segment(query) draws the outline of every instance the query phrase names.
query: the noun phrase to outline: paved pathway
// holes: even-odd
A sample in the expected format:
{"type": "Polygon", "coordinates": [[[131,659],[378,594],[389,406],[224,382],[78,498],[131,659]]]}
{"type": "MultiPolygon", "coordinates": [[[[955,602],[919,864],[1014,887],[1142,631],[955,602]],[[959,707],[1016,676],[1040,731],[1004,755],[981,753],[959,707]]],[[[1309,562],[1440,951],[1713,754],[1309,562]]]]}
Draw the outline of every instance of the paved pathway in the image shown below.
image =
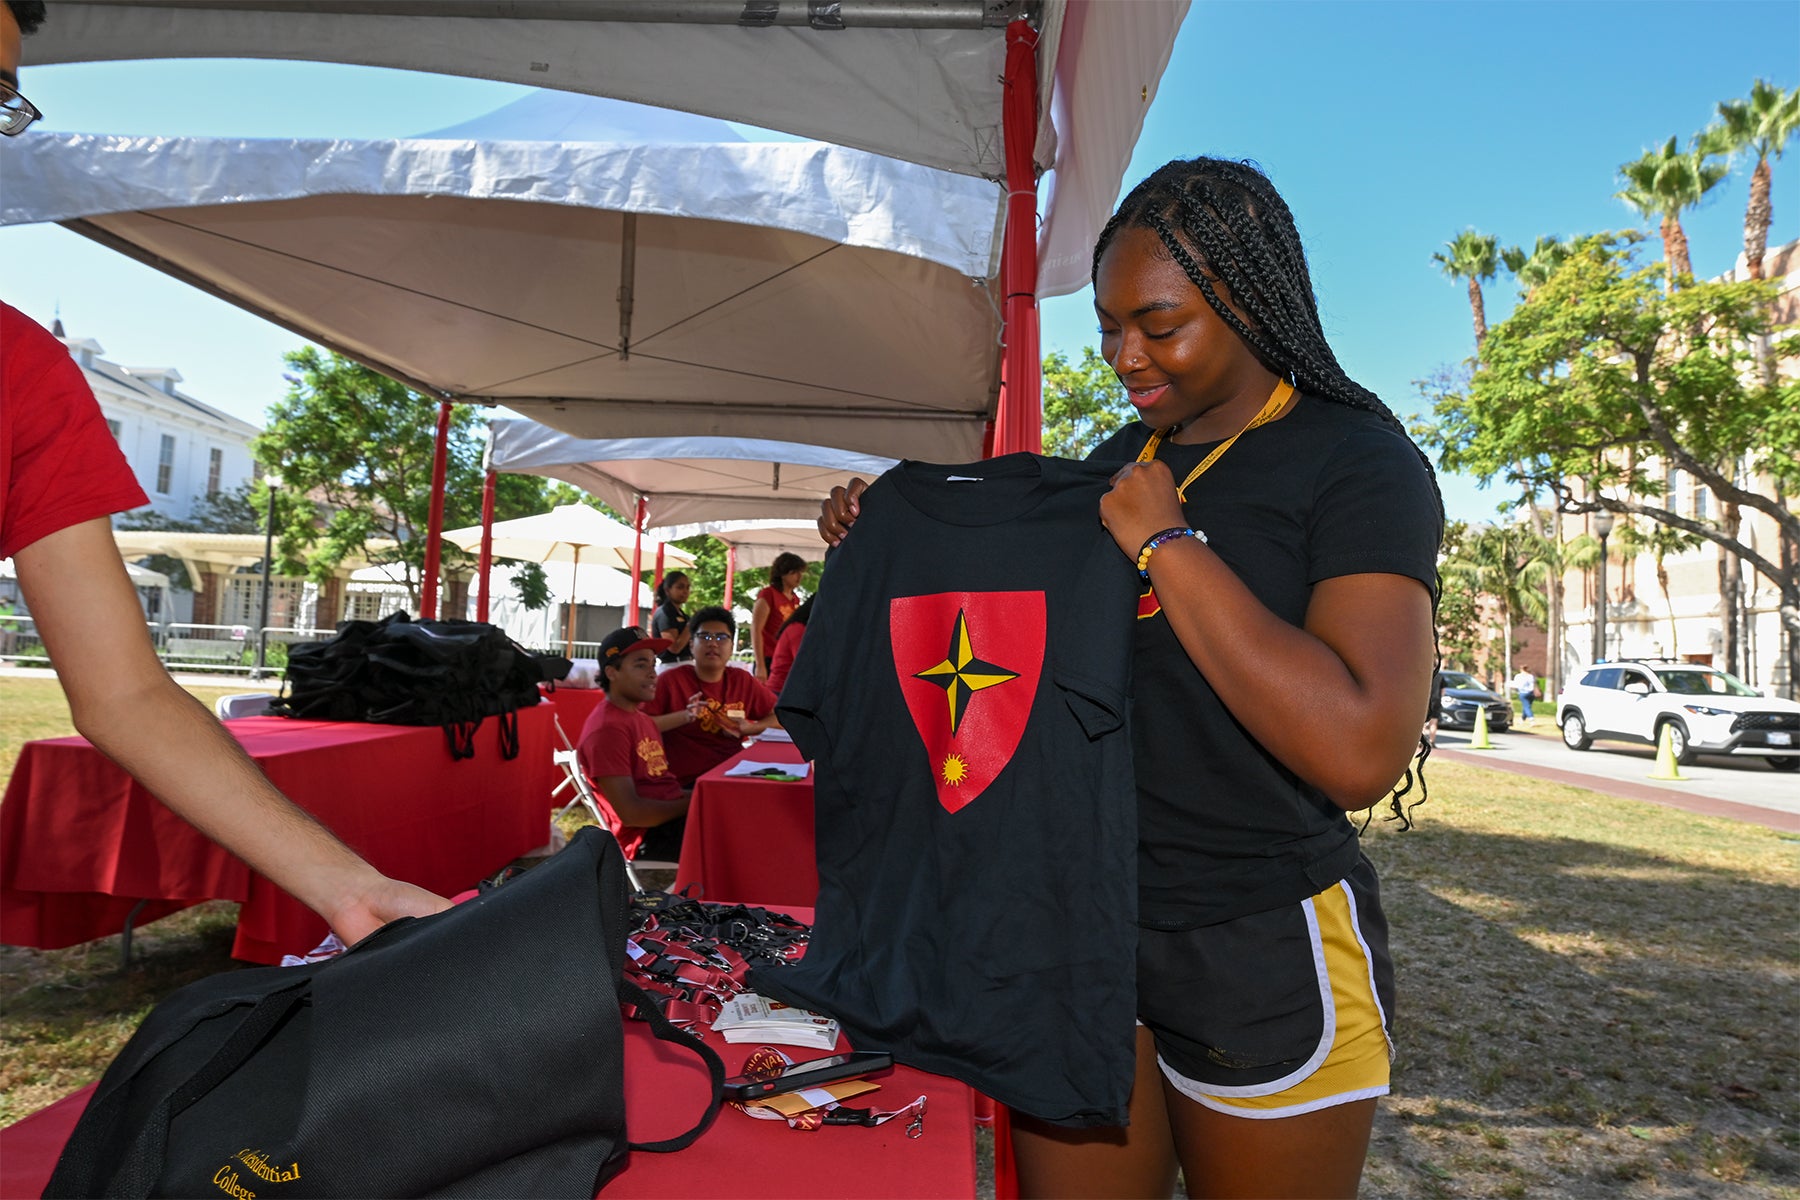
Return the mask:
{"type": "Polygon", "coordinates": [[[1681,781],[1655,781],[1648,778],[1655,766],[1655,749],[1620,743],[1596,742],[1589,752],[1569,751],[1547,719],[1539,718],[1536,731],[1493,734],[1494,750],[1468,750],[1470,734],[1441,730],[1434,757],[1469,765],[1507,771],[1633,799],[1644,800],[1705,815],[1725,817],[1755,823],[1786,832],[1800,833],[1800,774],[1773,771],[1763,759],[1702,756],[1694,765],[1680,767],[1681,781]]]}

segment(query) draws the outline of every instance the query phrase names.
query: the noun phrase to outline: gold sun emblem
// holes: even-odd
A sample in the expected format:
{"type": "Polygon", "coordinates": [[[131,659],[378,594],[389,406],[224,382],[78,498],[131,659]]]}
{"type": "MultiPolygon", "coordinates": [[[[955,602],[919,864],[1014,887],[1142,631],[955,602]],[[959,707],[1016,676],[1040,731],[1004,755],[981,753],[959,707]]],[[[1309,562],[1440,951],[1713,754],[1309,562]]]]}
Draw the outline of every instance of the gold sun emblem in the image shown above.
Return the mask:
{"type": "Polygon", "coordinates": [[[959,755],[951,754],[944,761],[942,767],[942,776],[946,784],[954,786],[960,785],[968,776],[968,768],[959,755]]]}

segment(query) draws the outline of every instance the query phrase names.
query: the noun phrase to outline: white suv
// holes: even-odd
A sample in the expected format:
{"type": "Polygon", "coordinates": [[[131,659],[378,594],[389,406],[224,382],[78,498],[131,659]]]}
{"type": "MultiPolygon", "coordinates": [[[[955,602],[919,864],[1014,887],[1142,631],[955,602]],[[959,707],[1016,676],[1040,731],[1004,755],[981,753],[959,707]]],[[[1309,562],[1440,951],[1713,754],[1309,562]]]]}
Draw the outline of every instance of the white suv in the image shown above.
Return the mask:
{"type": "Polygon", "coordinates": [[[1800,703],[1764,697],[1729,674],[1704,665],[1668,660],[1622,660],[1596,664],[1559,694],[1557,714],[1565,745],[1574,750],[1587,750],[1595,738],[1657,744],[1667,725],[1678,762],[1689,765],[1697,753],[1762,756],[1776,771],[1800,770],[1800,703]]]}

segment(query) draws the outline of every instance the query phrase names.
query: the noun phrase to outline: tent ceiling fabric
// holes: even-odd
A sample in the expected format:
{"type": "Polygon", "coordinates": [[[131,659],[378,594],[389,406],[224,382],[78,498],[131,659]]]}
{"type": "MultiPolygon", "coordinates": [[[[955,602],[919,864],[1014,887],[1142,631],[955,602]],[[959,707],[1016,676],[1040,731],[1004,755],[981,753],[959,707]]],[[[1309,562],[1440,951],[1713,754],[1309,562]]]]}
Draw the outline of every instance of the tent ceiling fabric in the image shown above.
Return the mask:
{"type": "Polygon", "coordinates": [[[709,535],[733,547],[736,552],[736,565],[739,570],[769,567],[780,553],[791,552],[810,562],[822,561],[827,548],[818,531],[816,521],[767,520],[717,521],[654,527],[646,534],[667,541],[676,541],[699,535],[709,535]]]}
{"type": "Polygon", "coordinates": [[[831,490],[857,476],[871,480],[895,464],[892,458],[850,453],[817,446],[744,438],[696,437],[627,439],[584,439],[571,437],[529,420],[499,420],[490,423],[489,465],[493,470],[536,474],[563,480],[602,498],[618,512],[633,512],[638,494],[645,496],[649,521],[657,526],[707,521],[782,518],[816,519],[820,502],[831,490]]]}
{"type": "MultiPolygon", "coordinates": [[[[346,63],[463,75],[619,98],[772,128],[965,175],[1001,178],[1001,85],[1005,48],[1004,28],[883,28],[866,23],[878,10],[935,21],[982,5],[940,0],[843,1],[843,30],[607,19],[624,11],[693,17],[702,9],[748,11],[751,6],[702,0],[648,4],[565,1],[555,7],[540,3],[349,0],[304,4],[267,0],[211,0],[197,4],[82,0],[57,4],[55,19],[31,39],[34,64],[156,58],[275,58],[346,63]]],[[[1078,291],[1088,281],[1087,254],[1114,199],[1177,32],[1188,10],[1188,0],[1041,0],[1037,23],[1041,33],[1040,122],[1034,156],[1041,171],[1054,170],[1039,239],[1040,298],[1078,291]]],[[[815,8],[792,1],[775,7],[780,20],[815,8]]]]}
{"type": "Polygon", "coordinates": [[[9,161],[0,224],[53,220],[431,393],[509,406],[578,436],[707,434],[793,440],[942,461],[976,458],[997,389],[999,318],[987,283],[970,280],[992,262],[1000,193],[991,185],[820,144],[767,143],[634,146],[402,141],[333,143],[51,135],[29,139],[9,161]],[[617,203],[633,210],[635,263],[629,358],[619,354],[619,287],[626,215],[598,205],[617,203]]]}

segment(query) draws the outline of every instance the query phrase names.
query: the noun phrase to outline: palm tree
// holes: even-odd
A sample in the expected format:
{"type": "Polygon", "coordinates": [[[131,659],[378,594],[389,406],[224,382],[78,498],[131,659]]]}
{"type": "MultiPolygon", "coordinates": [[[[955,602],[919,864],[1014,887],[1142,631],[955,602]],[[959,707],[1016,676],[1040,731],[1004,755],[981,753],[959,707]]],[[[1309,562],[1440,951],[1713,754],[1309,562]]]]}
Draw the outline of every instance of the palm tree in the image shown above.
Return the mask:
{"type": "Polygon", "coordinates": [[[1481,284],[1495,277],[1498,267],[1497,238],[1477,233],[1472,229],[1466,229],[1445,245],[1448,253],[1435,253],[1431,256],[1448,278],[1466,279],[1473,321],[1477,354],[1488,333],[1481,284]]]}
{"type": "Polygon", "coordinates": [[[1618,532],[1618,546],[1620,553],[1628,560],[1633,556],[1647,552],[1653,556],[1656,579],[1668,613],[1670,632],[1668,657],[1679,658],[1677,623],[1671,596],[1665,557],[1697,548],[1705,543],[1705,539],[1688,531],[1653,521],[1642,524],[1628,521],[1618,532]]]}
{"type": "Polygon", "coordinates": [[[1502,263],[1520,284],[1522,294],[1527,298],[1553,274],[1555,270],[1571,253],[1570,248],[1555,236],[1538,236],[1530,252],[1516,246],[1502,249],[1500,255],[1502,263]]]}
{"type": "Polygon", "coordinates": [[[1520,617],[1542,625],[1547,614],[1544,593],[1538,589],[1552,569],[1556,557],[1553,546],[1535,529],[1523,524],[1481,526],[1461,542],[1456,552],[1445,557],[1441,569],[1445,575],[1465,581],[1475,592],[1497,601],[1501,615],[1504,674],[1508,679],[1513,674],[1511,660],[1514,626],[1520,617]]]}
{"type": "Polygon", "coordinates": [[[1680,212],[1695,205],[1728,174],[1726,165],[1709,161],[1717,153],[1709,139],[1695,139],[1695,146],[1684,152],[1677,149],[1677,139],[1673,136],[1660,149],[1649,151],[1637,160],[1620,165],[1619,174],[1627,186],[1615,195],[1644,217],[1658,219],[1671,287],[1681,278],[1693,275],[1687,238],[1680,221],[1680,212]]]}
{"type": "Polygon", "coordinates": [[[1754,82],[1749,99],[1721,102],[1717,107],[1719,119],[1705,134],[1710,148],[1719,153],[1738,155],[1755,154],[1756,162],[1751,178],[1750,193],[1744,221],[1744,254],[1750,278],[1763,279],[1763,260],[1772,219],[1770,158],[1780,158],[1788,139],[1800,126],[1800,88],[1787,91],[1760,79],[1754,82]]]}

